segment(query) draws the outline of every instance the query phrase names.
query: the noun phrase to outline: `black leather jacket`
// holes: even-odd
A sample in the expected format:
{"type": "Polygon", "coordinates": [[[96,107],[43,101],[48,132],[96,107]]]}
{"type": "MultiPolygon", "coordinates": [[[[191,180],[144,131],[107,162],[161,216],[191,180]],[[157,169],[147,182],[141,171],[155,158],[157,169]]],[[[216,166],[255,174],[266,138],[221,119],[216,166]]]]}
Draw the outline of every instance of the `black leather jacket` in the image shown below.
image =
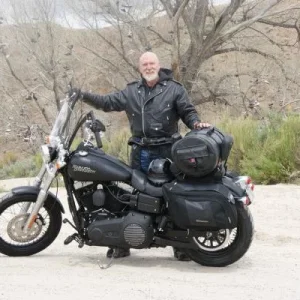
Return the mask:
{"type": "Polygon", "coordinates": [[[179,117],[191,130],[195,121],[200,121],[194,106],[190,102],[186,91],[182,85],[172,79],[172,71],[167,69],[159,69],[160,80],[151,90],[146,84],[144,80],[141,80],[129,83],[125,89],[119,92],[105,95],[99,95],[88,93],[83,93],[83,101],[93,106],[106,112],[113,111],[125,111],[129,120],[132,136],[137,137],[149,137],[153,138],[160,137],[170,137],[178,131],[178,123],[179,117]]]}

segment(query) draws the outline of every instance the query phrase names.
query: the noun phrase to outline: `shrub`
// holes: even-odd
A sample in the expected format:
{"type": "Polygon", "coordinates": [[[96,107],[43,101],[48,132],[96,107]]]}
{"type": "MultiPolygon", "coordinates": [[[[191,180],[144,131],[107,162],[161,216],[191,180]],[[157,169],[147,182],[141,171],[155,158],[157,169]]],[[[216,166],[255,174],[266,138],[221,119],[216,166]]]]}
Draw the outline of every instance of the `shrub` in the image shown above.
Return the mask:
{"type": "Polygon", "coordinates": [[[129,130],[124,129],[111,137],[110,141],[104,137],[103,140],[103,149],[105,152],[118,158],[124,162],[128,164],[129,162],[129,154],[130,150],[128,144],[128,140],[131,135],[129,131],[129,130]]]}
{"type": "MultiPolygon", "coordinates": [[[[234,144],[228,162],[229,169],[234,170],[242,174],[250,175],[256,183],[269,184],[284,182],[291,182],[295,175],[300,174],[300,150],[298,146],[300,143],[300,117],[297,115],[291,115],[284,117],[274,114],[269,116],[265,120],[261,121],[249,119],[232,119],[228,118],[217,125],[223,131],[230,134],[234,137],[234,144]]],[[[5,163],[0,170],[0,179],[4,179],[16,177],[30,177],[38,174],[42,161],[40,154],[34,156],[21,161],[16,161],[16,157],[12,153],[5,155],[5,163]]],[[[122,129],[109,140],[103,137],[103,150],[107,153],[112,155],[127,163],[129,162],[129,155],[130,149],[127,144],[130,134],[129,130],[122,129]]],[[[80,143],[82,139],[76,139],[74,143],[76,145],[80,143]]]]}
{"type": "Polygon", "coordinates": [[[233,135],[235,142],[229,159],[228,166],[233,169],[241,173],[250,175],[257,183],[270,184],[281,182],[289,182],[293,174],[300,170],[300,151],[298,147],[300,139],[299,135],[300,125],[300,117],[297,115],[290,115],[284,118],[277,115],[270,115],[266,121],[243,120],[241,119],[221,123],[225,131],[233,135]]]}
{"type": "Polygon", "coordinates": [[[1,160],[0,161],[0,168],[2,168],[8,165],[12,164],[16,162],[18,158],[16,154],[16,153],[9,151],[7,152],[5,152],[2,156],[1,160]]]}
{"type": "Polygon", "coordinates": [[[38,174],[39,170],[39,166],[36,165],[33,158],[31,157],[24,160],[15,162],[15,163],[8,165],[7,165],[0,169],[0,179],[18,178],[23,177],[32,177],[38,174]]]}

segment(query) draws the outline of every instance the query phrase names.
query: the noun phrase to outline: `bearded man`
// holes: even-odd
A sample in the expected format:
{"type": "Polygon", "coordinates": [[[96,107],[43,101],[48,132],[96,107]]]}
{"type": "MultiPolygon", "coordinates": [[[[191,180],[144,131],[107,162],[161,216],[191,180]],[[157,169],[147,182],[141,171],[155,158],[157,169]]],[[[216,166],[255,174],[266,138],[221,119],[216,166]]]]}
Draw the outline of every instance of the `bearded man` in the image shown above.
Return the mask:
{"type": "MultiPolygon", "coordinates": [[[[150,164],[154,159],[161,158],[171,158],[171,148],[178,135],[178,122],[180,118],[186,126],[191,129],[199,129],[210,126],[210,124],[201,122],[195,108],[190,101],[186,90],[181,84],[173,79],[172,70],[161,68],[159,60],[156,54],[152,52],[144,52],[139,59],[139,70],[142,78],[132,82],[127,85],[125,89],[118,92],[105,95],[94,94],[86,92],[82,92],[82,100],[86,103],[106,112],[115,111],[125,111],[129,121],[132,136],[128,142],[132,146],[131,155],[131,167],[142,171],[146,173],[150,164]]],[[[129,249],[118,248],[116,249],[109,249],[107,253],[108,258],[114,255],[115,258],[131,255],[129,249]]],[[[180,249],[174,249],[174,256],[180,260],[190,260],[180,249]]]]}

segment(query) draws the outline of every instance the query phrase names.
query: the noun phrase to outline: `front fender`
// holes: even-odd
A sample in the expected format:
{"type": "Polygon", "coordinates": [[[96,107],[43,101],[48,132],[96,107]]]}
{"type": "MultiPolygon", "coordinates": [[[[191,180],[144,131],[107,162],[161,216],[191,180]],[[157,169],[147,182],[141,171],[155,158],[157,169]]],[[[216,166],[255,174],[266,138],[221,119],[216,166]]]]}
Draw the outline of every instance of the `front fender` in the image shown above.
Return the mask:
{"type": "MultiPolygon", "coordinates": [[[[23,194],[30,195],[38,195],[40,189],[34,186],[22,186],[14,188],[13,188],[11,192],[15,195],[25,195],[23,194]]],[[[52,201],[50,202],[54,204],[56,203],[58,204],[62,213],[65,213],[63,206],[60,201],[53,193],[49,192],[48,193],[47,200],[45,201],[52,201]]]]}

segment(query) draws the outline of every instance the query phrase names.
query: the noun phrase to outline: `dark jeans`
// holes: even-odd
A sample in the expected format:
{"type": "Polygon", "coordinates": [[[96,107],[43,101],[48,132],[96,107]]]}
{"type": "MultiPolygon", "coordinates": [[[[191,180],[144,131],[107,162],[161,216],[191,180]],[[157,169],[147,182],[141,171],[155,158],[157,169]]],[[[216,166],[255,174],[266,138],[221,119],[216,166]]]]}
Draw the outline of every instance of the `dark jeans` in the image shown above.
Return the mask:
{"type": "Polygon", "coordinates": [[[152,160],[159,158],[171,158],[171,152],[172,144],[162,145],[156,146],[142,147],[136,144],[132,145],[131,156],[131,161],[130,161],[132,169],[137,169],[147,174],[148,168],[152,160]]]}

